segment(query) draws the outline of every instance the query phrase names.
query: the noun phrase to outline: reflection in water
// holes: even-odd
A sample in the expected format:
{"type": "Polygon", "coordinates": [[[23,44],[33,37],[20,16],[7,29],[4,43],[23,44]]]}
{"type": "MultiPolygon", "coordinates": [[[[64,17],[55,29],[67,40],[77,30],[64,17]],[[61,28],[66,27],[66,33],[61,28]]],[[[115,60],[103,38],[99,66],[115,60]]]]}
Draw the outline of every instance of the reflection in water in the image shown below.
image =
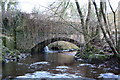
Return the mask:
{"type": "Polygon", "coordinates": [[[62,65],[69,64],[73,64],[74,62],[74,56],[72,56],[64,54],[59,54],[58,57],[59,55],[58,59],[58,63],[62,65]]]}
{"type": "Polygon", "coordinates": [[[66,65],[70,64],[73,64],[74,62],[74,56],[65,54],[63,53],[57,53],[59,54],[54,53],[52,54],[46,54],[45,56],[45,60],[52,63],[52,64],[63,65],[68,64],[66,65]]]}
{"type": "Polygon", "coordinates": [[[3,78],[8,78],[21,77],[19,76],[23,77],[30,78],[31,75],[33,78],[37,78],[35,77],[36,75],[39,79],[40,77],[41,76],[37,74],[40,74],[44,73],[44,76],[48,76],[48,78],[56,78],[60,77],[64,78],[68,77],[69,78],[83,77],[95,78],[99,76],[99,74],[104,73],[106,72],[103,69],[95,67],[96,66],[92,67],[94,66],[90,64],[79,63],[81,62],[76,62],[74,59],[75,52],[67,52],[63,53],[59,53],[43,54],[36,54],[28,57],[24,60],[22,60],[18,62],[10,62],[6,64],[5,64],[1,67],[3,67],[3,78]]]}
{"type": "Polygon", "coordinates": [[[14,77],[18,76],[23,75],[26,73],[33,72],[37,70],[42,70],[40,71],[45,70],[47,70],[55,67],[59,65],[73,64],[74,62],[74,58],[73,56],[61,53],[54,53],[50,54],[36,54],[28,57],[24,60],[22,60],[18,62],[10,62],[6,64],[3,65],[3,78],[8,77],[14,77]],[[45,65],[48,64],[50,65],[45,65]]]}

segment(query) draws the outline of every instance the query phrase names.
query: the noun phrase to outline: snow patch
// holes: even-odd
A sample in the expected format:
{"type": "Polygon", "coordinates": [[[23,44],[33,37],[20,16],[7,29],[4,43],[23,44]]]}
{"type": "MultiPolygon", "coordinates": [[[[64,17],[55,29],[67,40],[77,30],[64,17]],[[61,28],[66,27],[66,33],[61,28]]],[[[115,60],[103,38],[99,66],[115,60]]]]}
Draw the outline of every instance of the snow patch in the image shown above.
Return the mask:
{"type": "Polygon", "coordinates": [[[37,62],[29,65],[31,66],[38,65],[43,64],[41,65],[46,65],[47,64],[48,66],[48,62],[42,61],[44,62],[37,62]]]}
{"type": "Polygon", "coordinates": [[[63,68],[61,69],[65,68],[63,69],[68,68],[70,67],[67,66],[58,66],[55,68],[63,68]]]}
{"type": "Polygon", "coordinates": [[[105,73],[103,74],[99,74],[101,75],[97,78],[118,78],[118,75],[116,75],[112,73],[105,73]]]}

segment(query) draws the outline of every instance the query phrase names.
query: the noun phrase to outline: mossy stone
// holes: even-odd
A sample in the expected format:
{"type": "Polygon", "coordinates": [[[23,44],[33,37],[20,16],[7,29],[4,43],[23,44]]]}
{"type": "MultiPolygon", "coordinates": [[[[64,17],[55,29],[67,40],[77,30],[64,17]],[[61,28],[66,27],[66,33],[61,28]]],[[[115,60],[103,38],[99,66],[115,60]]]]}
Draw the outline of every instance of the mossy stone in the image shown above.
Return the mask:
{"type": "Polygon", "coordinates": [[[101,62],[105,61],[108,57],[107,55],[99,54],[90,54],[88,58],[89,62],[97,63],[98,61],[98,63],[101,62]]]}

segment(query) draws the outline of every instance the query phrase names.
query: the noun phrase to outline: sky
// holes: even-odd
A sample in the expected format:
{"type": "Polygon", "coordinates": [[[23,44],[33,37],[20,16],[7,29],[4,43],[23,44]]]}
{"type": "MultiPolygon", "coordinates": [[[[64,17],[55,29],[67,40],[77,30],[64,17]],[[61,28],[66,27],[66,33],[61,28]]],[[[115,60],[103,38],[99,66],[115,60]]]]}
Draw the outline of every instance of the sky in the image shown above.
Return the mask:
{"type": "MultiPolygon", "coordinates": [[[[44,12],[45,7],[46,7],[51,3],[55,1],[58,1],[56,0],[18,0],[19,2],[19,6],[18,6],[22,11],[30,13],[33,9],[35,7],[42,11],[43,10],[44,12]]],[[[120,0],[110,0],[112,6],[114,10],[118,7],[118,3],[120,0]]],[[[85,1],[81,0],[78,0],[80,4],[81,6],[82,4],[82,6],[86,4],[88,0],[83,0],[85,1]]],[[[96,0],[94,1],[98,2],[101,0],[96,0]]],[[[73,2],[74,2],[74,0],[70,0],[73,2]]]]}

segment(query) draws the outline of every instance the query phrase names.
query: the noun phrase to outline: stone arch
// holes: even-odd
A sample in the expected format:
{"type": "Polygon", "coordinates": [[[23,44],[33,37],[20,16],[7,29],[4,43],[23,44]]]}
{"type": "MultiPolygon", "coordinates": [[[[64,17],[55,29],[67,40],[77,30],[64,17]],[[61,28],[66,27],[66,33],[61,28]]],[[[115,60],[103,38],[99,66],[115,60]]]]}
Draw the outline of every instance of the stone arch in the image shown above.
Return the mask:
{"type": "Polygon", "coordinates": [[[74,44],[79,47],[81,46],[81,43],[73,39],[68,38],[64,37],[56,37],[58,38],[53,38],[45,40],[41,42],[34,46],[31,50],[31,54],[43,52],[45,46],[49,45],[51,43],[58,41],[65,41],[70,42],[74,44]]]}

